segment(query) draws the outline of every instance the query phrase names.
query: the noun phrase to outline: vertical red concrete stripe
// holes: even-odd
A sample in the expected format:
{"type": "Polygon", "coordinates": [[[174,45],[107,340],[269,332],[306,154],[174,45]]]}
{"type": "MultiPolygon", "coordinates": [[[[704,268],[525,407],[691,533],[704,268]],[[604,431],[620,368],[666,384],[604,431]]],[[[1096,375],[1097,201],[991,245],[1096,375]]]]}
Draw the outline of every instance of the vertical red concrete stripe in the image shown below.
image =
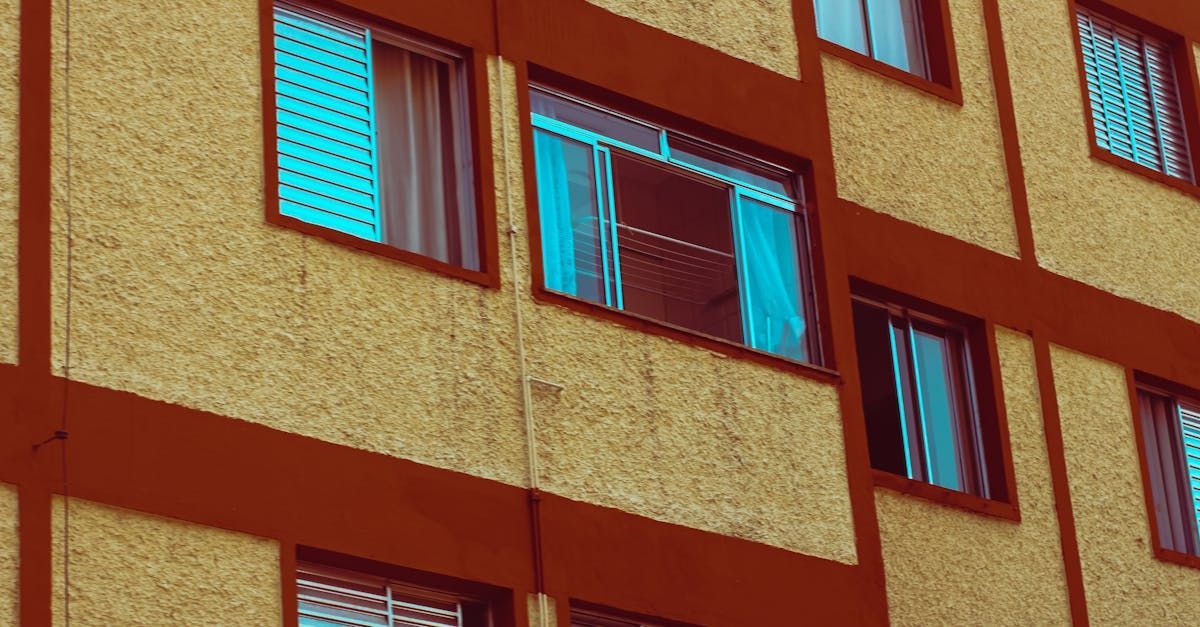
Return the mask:
{"type": "Polygon", "coordinates": [[[813,148],[816,156],[810,179],[817,207],[814,217],[814,239],[812,255],[815,261],[818,289],[825,297],[826,326],[830,327],[827,365],[837,369],[843,377],[839,392],[839,406],[843,424],[847,472],[856,540],[858,562],[863,571],[864,588],[863,593],[864,614],[872,624],[888,624],[887,596],[881,536],[875,503],[873,474],[870,465],[864,414],[860,392],[853,329],[848,268],[843,241],[850,237],[840,216],[825,88],[814,6],[811,0],[794,0],[792,5],[802,80],[815,86],[820,107],[816,107],[808,123],[824,130],[817,135],[821,145],[813,148]]]}
{"type": "Polygon", "coordinates": [[[983,4],[985,24],[998,113],[1013,212],[1021,258],[1031,266],[1037,265],[1035,244],[1024,174],[1012,91],[1005,50],[998,0],[985,0],[983,4]]]}
{"type": "MultiPolygon", "coordinates": [[[[11,433],[31,444],[48,422],[50,388],[50,160],[51,4],[46,0],[23,0],[21,4],[19,58],[19,225],[18,229],[19,315],[19,358],[16,423],[11,433]]],[[[19,575],[21,624],[38,626],[51,624],[51,526],[50,493],[36,477],[35,457],[28,456],[21,475],[19,493],[20,570],[19,575]]]]}
{"type": "Polygon", "coordinates": [[[1089,624],[1081,562],[1070,494],[1062,432],[1049,344],[1044,333],[1035,331],[1034,336],[1035,358],[1055,504],[1060,532],[1060,541],[1073,625],[1084,626],[1089,624]]]}
{"type": "Polygon", "coordinates": [[[280,554],[279,560],[280,568],[280,584],[282,627],[298,627],[298,603],[296,545],[293,541],[281,540],[279,544],[280,554]]]}
{"type": "Polygon", "coordinates": [[[19,506],[19,604],[20,624],[26,626],[49,626],[52,621],[51,597],[52,593],[52,553],[51,506],[50,491],[27,483],[20,487],[18,492],[19,506]]]}

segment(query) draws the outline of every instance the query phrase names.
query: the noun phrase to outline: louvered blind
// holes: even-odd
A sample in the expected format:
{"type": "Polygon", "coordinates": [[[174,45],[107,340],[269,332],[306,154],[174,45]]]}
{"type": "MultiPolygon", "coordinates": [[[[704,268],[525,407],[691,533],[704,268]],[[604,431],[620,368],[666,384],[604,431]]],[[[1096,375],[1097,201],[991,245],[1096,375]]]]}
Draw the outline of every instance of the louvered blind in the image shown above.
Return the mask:
{"type": "Polygon", "coordinates": [[[308,564],[301,564],[298,569],[299,624],[303,627],[347,626],[414,627],[463,627],[462,605],[450,597],[344,571],[308,564]]]}
{"type": "Polygon", "coordinates": [[[1181,430],[1185,460],[1185,473],[1189,482],[1192,507],[1192,513],[1196,516],[1197,528],[1200,528],[1200,410],[1184,408],[1180,410],[1181,430]]]}
{"type": "Polygon", "coordinates": [[[1177,178],[1192,180],[1193,174],[1174,67],[1169,44],[1125,27],[1085,9],[1078,9],[1077,21],[1096,139],[1100,147],[1122,157],[1177,178]]]}
{"type": "Polygon", "coordinates": [[[280,213],[372,241],[381,239],[370,34],[366,28],[305,8],[281,2],[274,6],[274,43],[280,213]]]}

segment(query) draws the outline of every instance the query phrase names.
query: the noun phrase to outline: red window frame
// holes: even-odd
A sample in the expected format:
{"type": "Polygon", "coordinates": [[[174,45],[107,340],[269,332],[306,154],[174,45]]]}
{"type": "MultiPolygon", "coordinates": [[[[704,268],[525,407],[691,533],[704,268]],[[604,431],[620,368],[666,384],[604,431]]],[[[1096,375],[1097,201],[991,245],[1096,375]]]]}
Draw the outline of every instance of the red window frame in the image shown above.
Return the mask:
{"type": "MultiPolygon", "coordinates": [[[[967,453],[964,472],[966,478],[986,483],[991,496],[985,497],[969,492],[955,490],[871,466],[875,485],[953,507],[1012,521],[1020,521],[1020,513],[994,328],[994,324],[852,277],[851,292],[853,300],[884,310],[890,315],[896,311],[913,325],[930,327],[959,336],[967,352],[963,360],[968,368],[972,390],[963,390],[956,396],[965,400],[968,394],[974,397],[975,414],[960,413],[961,420],[973,423],[958,426],[974,435],[962,448],[967,453]],[[985,459],[986,476],[979,476],[980,465],[975,461],[980,455],[985,459]]],[[[959,386],[968,383],[959,378],[959,386]]]]}
{"type": "MultiPolygon", "coordinates": [[[[961,106],[963,102],[962,91],[949,5],[949,0],[918,0],[923,36],[930,77],[926,78],[887,64],[870,56],[824,39],[814,33],[821,51],[849,62],[855,65],[961,106]]],[[[806,9],[814,12],[815,23],[814,1],[808,0],[806,9]]]]}
{"type": "Polygon", "coordinates": [[[274,70],[274,0],[259,0],[265,219],[267,223],[325,239],[334,243],[392,259],[495,289],[500,287],[490,119],[491,113],[488,90],[487,61],[488,50],[473,42],[479,34],[452,31],[448,24],[432,24],[427,17],[422,24],[411,26],[396,21],[405,17],[403,7],[385,7],[369,0],[353,0],[335,4],[326,0],[293,0],[369,26],[384,29],[453,50],[462,56],[469,106],[467,118],[475,170],[470,184],[475,200],[481,270],[472,270],[379,242],[368,241],[336,230],[302,221],[282,214],[279,209],[276,98],[274,70]],[[437,31],[421,30],[420,26],[439,27],[437,31]]]}
{"type": "Polygon", "coordinates": [[[820,229],[813,177],[809,161],[730,135],[718,132],[676,115],[651,107],[627,97],[529,63],[524,72],[518,71],[516,88],[525,168],[526,204],[530,249],[531,287],[534,299],[614,322],[628,328],[661,336],[730,356],[760,363],[824,383],[837,383],[841,381],[832,352],[833,341],[831,329],[825,321],[829,319],[825,274],[820,252],[820,229]],[[577,96],[597,105],[659,125],[787,167],[795,174],[802,189],[809,237],[807,268],[814,301],[811,308],[823,365],[801,362],[664,322],[653,318],[591,302],[548,289],[545,284],[542,257],[541,227],[533,149],[533,126],[531,119],[530,89],[534,84],[577,96]]]}
{"type": "Polygon", "coordinates": [[[1149,374],[1128,369],[1126,371],[1137,450],[1141,472],[1144,496],[1153,555],[1160,561],[1200,569],[1200,555],[1194,555],[1165,546],[1159,533],[1158,506],[1155,497],[1150,468],[1151,461],[1147,445],[1147,433],[1143,426],[1139,394],[1143,390],[1154,394],[1171,398],[1177,402],[1181,399],[1193,401],[1200,406],[1200,391],[1183,386],[1149,374]]]}
{"type": "Polygon", "coordinates": [[[1075,53],[1090,156],[1097,161],[1123,169],[1193,196],[1200,197],[1200,185],[1153,169],[1111,153],[1100,146],[1097,140],[1093,112],[1088,89],[1082,45],[1076,24],[1077,14],[1080,8],[1086,9],[1131,29],[1157,38],[1170,46],[1175,69],[1181,109],[1193,170],[1200,176],[1200,81],[1197,77],[1196,59],[1192,44],[1186,37],[1132,13],[1098,0],[1068,0],[1068,14],[1075,53]]]}

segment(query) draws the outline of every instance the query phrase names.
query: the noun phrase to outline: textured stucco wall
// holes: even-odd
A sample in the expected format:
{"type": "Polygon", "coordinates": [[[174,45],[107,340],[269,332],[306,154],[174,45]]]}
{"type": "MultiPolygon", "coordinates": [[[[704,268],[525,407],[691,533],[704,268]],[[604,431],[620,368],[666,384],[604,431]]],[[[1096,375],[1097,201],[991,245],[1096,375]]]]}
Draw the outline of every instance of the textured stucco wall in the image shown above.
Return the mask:
{"type": "MultiPolygon", "coordinates": [[[[69,504],[69,625],[109,626],[114,625],[160,626],[167,625],[279,625],[281,621],[279,546],[275,541],[143,514],[73,498],[69,504]]],[[[63,592],[63,499],[55,498],[53,521],[53,606],[55,626],[68,624],[63,592]]]]}
{"type": "MultiPolygon", "coordinates": [[[[521,296],[532,374],[564,384],[561,396],[535,385],[535,412],[546,489],[666,521],[756,540],[849,563],[856,560],[836,389],[754,364],[736,360],[531,301],[518,115],[511,69],[505,82],[508,130],[502,135],[495,62],[490,65],[503,290],[491,290],[264,224],[256,1],[192,3],[161,12],[162,0],[117,2],[76,1],[72,7],[71,377],[327,440],[516,484],[527,482],[525,434],[516,350],[514,292],[521,296]],[[516,292],[506,232],[510,217],[518,232],[516,292]],[[508,140],[508,186],[504,186],[504,138],[508,140]]],[[[66,322],[65,153],[56,161],[55,250],[55,361],[64,362],[66,322]]],[[[63,135],[63,84],[59,72],[56,129],[63,135]]]]}
{"type": "MultiPolygon", "coordinates": [[[[517,363],[511,340],[511,296],[264,223],[257,0],[173,4],[157,0],[125,0],[121,2],[77,1],[72,4],[72,199],[71,377],[257,422],[281,429],[514,483],[524,481],[524,434],[518,411],[517,363]]],[[[62,162],[59,158],[56,208],[56,363],[63,364],[65,341],[65,206],[62,162]]],[[[58,102],[61,110],[63,82],[58,82],[58,102]]]]}
{"type": "Polygon", "coordinates": [[[1015,523],[947,507],[882,489],[876,493],[887,579],[890,619],[897,625],[953,625],[986,624],[1036,625],[1069,624],[1070,616],[1047,453],[1032,342],[1024,335],[997,327],[997,341],[1022,520],[1015,523]]]}
{"type": "Polygon", "coordinates": [[[1157,561],[1152,554],[1149,522],[1125,372],[1117,365],[1054,346],[1051,350],[1063,435],[1066,462],[1089,614],[1093,624],[1127,625],[1140,624],[1167,625],[1195,625],[1196,599],[1200,598],[1200,571],[1157,561]]]}
{"type": "Polygon", "coordinates": [[[18,494],[16,486],[0,483],[0,624],[9,625],[18,625],[19,583],[19,543],[18,494]]]}
{"type": "Polygon", "coordinates": [[[1009,191],[981,0],[953,0],[949,1],[964,103],[961,107],[910,86],[859,67],[832,55],[823,55],[831,134],[839,196],[919,225],[1014,257],[1019,253],[1009,191]]]}
{"type": "Polygon", "coordinates": [[[18,108],[19,24],[20,0],[0,0],[0,363],[15,363],[17,359],[17,246],[18,216],[18,133],[19,115],[18,108]]]}
{"type": "Polygon", "coordinates": [[[1000,3],[1031,215],[1039,262],[1049,270],[1153,306],[1174,311],[1193,320],[1200,320],[1200,256],[1194,255],[1194,243],[1200,239],[1200,201],[1142,176],[1091,158],[1074,44],[1075,28],[1066,3],[1040,0],[1013,0],[1000,3]]]}
{"type": "Polygon", "coordinates": [[[699,43],[790,77],[800,78],[798,51],[791,0],[707,0],[703,3],[692,0],[586,0],[591,3],[616,13],[699,43]]]}

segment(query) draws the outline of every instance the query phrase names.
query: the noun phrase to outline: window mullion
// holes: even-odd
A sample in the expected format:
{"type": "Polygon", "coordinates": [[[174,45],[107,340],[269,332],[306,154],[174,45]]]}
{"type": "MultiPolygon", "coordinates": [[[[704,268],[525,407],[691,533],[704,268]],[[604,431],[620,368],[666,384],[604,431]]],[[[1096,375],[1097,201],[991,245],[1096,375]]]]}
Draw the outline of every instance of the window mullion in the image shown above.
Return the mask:
{"type": "Polygon", "coordinates": [[[871,25],[871,12],[870,0],[859,0],[862,8],[863,29],[865,35],[866,55],[875,59],[874,31],[871,25]]]}
{"type": "Polygon", "coordinates": [[[624,308],[621,268],[615,201],[615,191],[612,173],[612,162],[610,149],[604,146],[597,146],[597,159],[601,167],[597,168],[596,174],[601,220],[599,226],[603,252],[607,259],[607,263],[611,268],[611,277],[609,273],[609,268],[605,268],[605,284],[606,304],[620,309],[624,308]],[[608,250],[604,251],[603,247],[606,239],[608,243],[608,250]]]}
{"type": "Polygon", "coordinates": [[[755,348],[761,348],[754,345],[755,337],[755,324],[751,302],[749,270],[746,261],[752,252],[748,250],[745,239],[745,231],[743,221],[742,197],[737,188],[731,188],[730,192],[731,200],[731,215],[734,238],[734,259],[738,274],[738,286],[744,343],[755,348]]]}
{"type": "Polygon", "coordinates": [[[908,350],[907,358],[909,362],[913,400],[916,415],[921,457],[924,467],[925,480],[931,483],[935,483],[932,476],[933,463],[930,454],[930,448],[928,440],[928,427],[921,393],[922,391],[920,370],[916,353],[916,339],[911,320],[906,320],[905,332],[908,350]]]}

